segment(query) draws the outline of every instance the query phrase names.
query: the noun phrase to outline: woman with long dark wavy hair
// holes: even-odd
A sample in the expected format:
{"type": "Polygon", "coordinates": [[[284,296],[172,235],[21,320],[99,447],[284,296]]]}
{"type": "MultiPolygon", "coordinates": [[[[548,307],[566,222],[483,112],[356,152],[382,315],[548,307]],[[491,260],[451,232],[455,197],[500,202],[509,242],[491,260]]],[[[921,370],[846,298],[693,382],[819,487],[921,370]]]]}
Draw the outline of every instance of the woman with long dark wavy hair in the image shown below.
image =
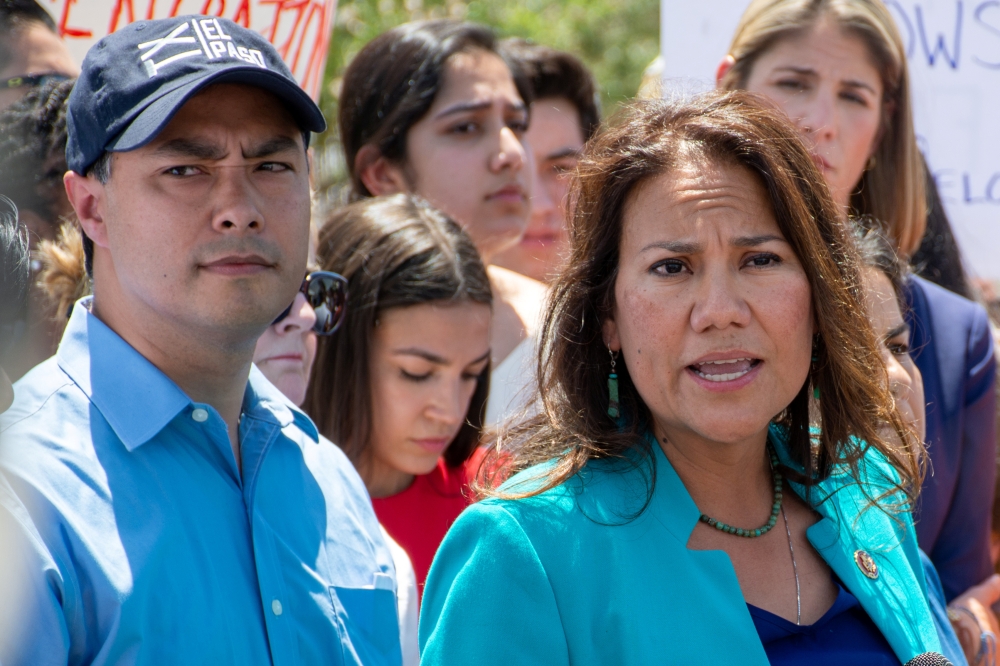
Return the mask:
{"type": "Polygon", "coordinates": [[[460,516],[439,550],[425,589],[421,622],[423,658],[434,664],[476,663],[559,664],[731,663],[896,664],[942,649],[908,510],[920,484],[923,447],[897,413],[864,302],[857,250],[815,164],[790,122],[744,93],[715,94],[687,103],[654,102],[636,106],[589,147],[581,162],[572,223],[572,258],[555,287],[542,332],[538,369],[542,407],[539,416],[515,430],[495,461],[518,474],[460,516]]]}
{"type": "Polygon", "coordinates": [[[361,200],[332,213],[321,228],[316,258],[322,269],[347,278],[348,304],[343,325],[334,334],[320,339],[304,405],[320,432],[342,447],[363,478],[381,524],[410,556],[421,589],[438,544],[470,499],[466,467],[477,450],[488,393],[492,294],[486,271],[470,238],[455,221],[420,199],[404,193],[361,200]]]}
{"type": "Polygon", "coordinates": [[[471,238],[486,267],[494,298],[491,331],[491,363],[495,390],[487,409],[487,425],[495,426],[516,410],[523,389],[531,384],[530,365],[545,285],[493,263],[494,256],[518,243],[527,228],[534,177],[527,167],[530,155],[522,141],[528,126],[532,89],[529,81],[508,53],[498,47],[493,31],[483,25],[446,19],[406,23],[383,33],[362,48],[344,73],[338,120],[353,200],[404,192],[423,198],[461,225],[471,238]]]}

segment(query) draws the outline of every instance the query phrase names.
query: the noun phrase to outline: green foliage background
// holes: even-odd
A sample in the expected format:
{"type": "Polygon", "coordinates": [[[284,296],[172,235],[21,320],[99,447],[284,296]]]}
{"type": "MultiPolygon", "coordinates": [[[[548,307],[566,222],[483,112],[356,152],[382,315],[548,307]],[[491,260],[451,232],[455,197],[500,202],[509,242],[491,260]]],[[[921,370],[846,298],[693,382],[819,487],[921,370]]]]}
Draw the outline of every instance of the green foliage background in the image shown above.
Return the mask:
{"type": "MultiPolygon", "coordinates": [[[[342,72],[362,46],[382,32],[406,21],[449,17],[474,21],[492,26],[501,37],[517,36],[576,54],[592,69],[600,85],[604,113],[612,112],[617,105],[636,94],[643,71],[659,52],[659,0],[340,0],[327,63],[321,106],[329,120],[335,119],[342,72]]],[[[345,177],[335,125],[320,138],[317,153],[317,183],[322,193],[329,196],[338,190],[345,177]]]]}

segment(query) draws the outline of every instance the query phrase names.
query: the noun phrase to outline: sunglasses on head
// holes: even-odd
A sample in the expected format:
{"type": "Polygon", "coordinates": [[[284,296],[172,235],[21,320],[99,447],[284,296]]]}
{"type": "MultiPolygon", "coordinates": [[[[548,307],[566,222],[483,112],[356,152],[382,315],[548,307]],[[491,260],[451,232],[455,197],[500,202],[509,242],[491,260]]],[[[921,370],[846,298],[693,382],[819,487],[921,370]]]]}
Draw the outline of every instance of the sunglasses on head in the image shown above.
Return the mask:
{"type": "MultiPolygon", "coordinates": [[[[333,334],[341,324],[345,314],[348,295],[347,289],[348,281],[339,274],[327,271],[314,271],[306,275],[300,290],[316,314],[316,322],[312,330],[319,336],[325,336],[333,334]]],[[[271,325],[277,324],[290,315],[293,305],[289,306],[271,325]]]]}
{"type": "Polygon", "coordinates": [[[68,80],[70,77],[61,74],[51,73],[31,75],[20,75],[12,77],[0,82],[0,88],[11,89],[29,86],[40,86],[50,82],[56,82],[68,80]]]}

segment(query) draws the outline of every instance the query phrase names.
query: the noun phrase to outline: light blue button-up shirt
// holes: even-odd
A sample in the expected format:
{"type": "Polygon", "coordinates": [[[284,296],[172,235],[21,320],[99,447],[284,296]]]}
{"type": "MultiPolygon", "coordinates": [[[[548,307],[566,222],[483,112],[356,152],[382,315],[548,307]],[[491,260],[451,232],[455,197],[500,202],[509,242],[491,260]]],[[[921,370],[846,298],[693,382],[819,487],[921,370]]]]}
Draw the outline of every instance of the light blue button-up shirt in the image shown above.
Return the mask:
{"type": "Polygon", "coordinates": [[[0,645],[0,659],[7,666],[23,664],[400,664],[393,565],[363,485],[349,461],[254,368],[245,394],[240,429],[243,474],[238,471],[224,421],[211,405],[194,403],[179,387],[91,313],[86,300],[76,305],[57,354],[17,383],[15,404],[0,419],[0,470],[27,511],[8,511],[5,520],[21,526],[18,548],[28,551],[27,599],[20,639],[0,645]]]}

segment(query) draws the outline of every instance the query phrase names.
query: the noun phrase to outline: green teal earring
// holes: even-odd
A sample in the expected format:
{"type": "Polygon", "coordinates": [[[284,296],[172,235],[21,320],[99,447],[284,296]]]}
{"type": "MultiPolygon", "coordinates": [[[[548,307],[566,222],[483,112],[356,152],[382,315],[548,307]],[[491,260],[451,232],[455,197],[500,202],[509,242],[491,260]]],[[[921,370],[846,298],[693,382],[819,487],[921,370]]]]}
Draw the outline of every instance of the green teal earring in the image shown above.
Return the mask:
{"type": "Polygon", "coordinates": [[[620,415],[618,376],[615,372],[616,362],[616,353],[609,348],[609,353],[611,357],[611,371],[608,377],[609,407],[607,413],[612,419],[617,419],[620,415]]]}

